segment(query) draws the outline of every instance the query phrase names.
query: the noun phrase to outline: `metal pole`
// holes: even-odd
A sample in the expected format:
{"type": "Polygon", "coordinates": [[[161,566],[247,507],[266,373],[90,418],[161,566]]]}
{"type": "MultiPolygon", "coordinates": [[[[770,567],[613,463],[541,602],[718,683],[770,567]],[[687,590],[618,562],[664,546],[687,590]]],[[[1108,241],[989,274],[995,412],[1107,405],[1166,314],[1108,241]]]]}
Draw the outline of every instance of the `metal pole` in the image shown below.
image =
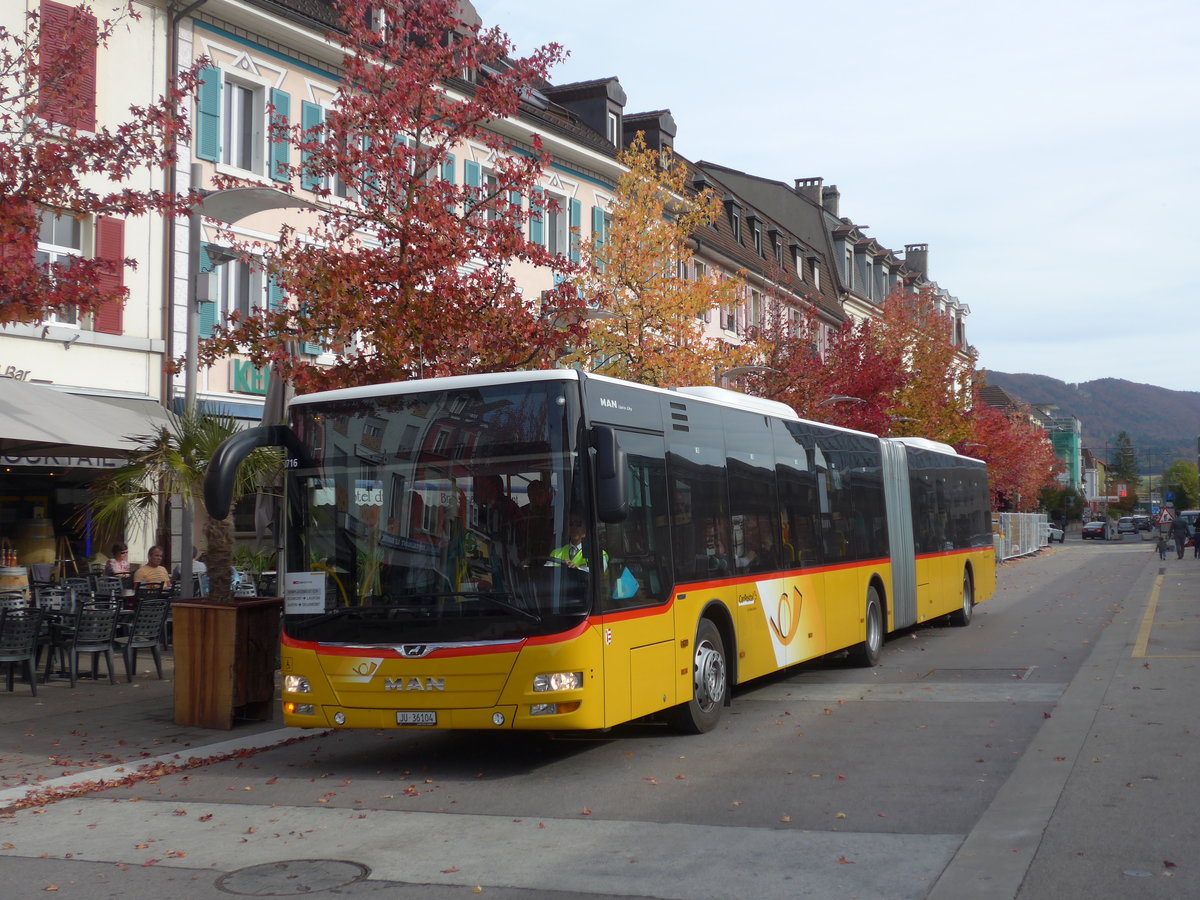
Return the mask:
{"type": "MultiPolygon", "coordinates": [[[[201,243],[202,214],[198,204],[190,211],[189,220],[186,304],[186,342],[184,378],[184,415],[190,417],[196,414],[196,383],[198,379],[198,341],[199,323],[197,294],[200,264],[199,258],[201,243]]],[[[182,505],[181,540],[182,546],[179,557],[180,579],[180,597],[186,599],[193,598],[193,582],[194,512],[195,498],[190,501],[184,501],[182,505]]],[[[201,165],[192,163],[190,173],[190,188],[195,189],[201,178],[201,165]]]]}

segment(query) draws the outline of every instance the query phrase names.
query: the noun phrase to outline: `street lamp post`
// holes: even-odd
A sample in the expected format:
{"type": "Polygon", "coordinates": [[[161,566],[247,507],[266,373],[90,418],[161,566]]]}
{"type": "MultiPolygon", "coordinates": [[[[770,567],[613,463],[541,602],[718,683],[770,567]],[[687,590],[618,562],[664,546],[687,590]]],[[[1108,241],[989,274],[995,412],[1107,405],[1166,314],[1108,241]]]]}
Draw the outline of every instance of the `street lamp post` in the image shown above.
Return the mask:
{"type": "Polygon", "coordinates": [[[780,374],[778,370],[769,366],[755,365],[743,365],[734,367],[718,372],[716,376],[717,386],[729,390],[733,379],[748,374],[780,374]]]}

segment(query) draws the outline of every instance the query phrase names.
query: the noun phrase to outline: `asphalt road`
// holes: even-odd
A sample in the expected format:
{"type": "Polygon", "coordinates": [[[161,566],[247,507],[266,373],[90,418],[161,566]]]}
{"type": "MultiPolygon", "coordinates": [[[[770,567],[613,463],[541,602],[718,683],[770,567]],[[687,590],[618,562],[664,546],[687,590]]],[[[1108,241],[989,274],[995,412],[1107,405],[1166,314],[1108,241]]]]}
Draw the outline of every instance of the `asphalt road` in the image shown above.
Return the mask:
{"type": "Polygon", "coordinates": [[[924,627],[892,637],[876,670],[825,660],[743,687],[718,730],[698,737],[676,736],[657,723],[637,723],[606,734],[555,736],[397,732],[339,732],[11,815],[0,821],[0,841],[21,844],[0,863],[14,896],[36,896],[51,883],[60,897],[375,895],[432,900],[478,894],[494,898],[881,898],[966,898],[1179,897],[1200,895],[1196,864],[1195,714],[1200,620],[1186,603],[1200,594],[1200,559],[1160,562],[1148,544],[1081,542],[1076,538],[1031,558],[1001,565],[999,594],[979,607],[969,628],[924,627]]]}

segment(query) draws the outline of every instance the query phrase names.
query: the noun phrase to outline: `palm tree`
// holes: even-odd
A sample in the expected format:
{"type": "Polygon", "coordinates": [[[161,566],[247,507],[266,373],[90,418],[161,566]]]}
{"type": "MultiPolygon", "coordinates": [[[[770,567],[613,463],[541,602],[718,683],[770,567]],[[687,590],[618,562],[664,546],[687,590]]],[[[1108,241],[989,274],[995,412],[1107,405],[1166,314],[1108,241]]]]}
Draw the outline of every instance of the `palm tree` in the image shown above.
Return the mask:
{"type": "MultiPolygon", "coordinates": [[[[230,591],[233,533],[232,519],[209,520],[199,501],[207,465],[219,446],[240,429],[233,417],[207,414],[177,415],[151,435],[138,438],[142,445],[130,454],[128,463],[110,472],[93,487],[85,508],[95,530],[106,537],[118,537],[126,527],[154,524],[160,545],[168,548],[170,535],[169,512],[171,501],[177,496],[185,510],[191,510],[196,524],[194,535],[202,528],[207,540],[211,595],[218,599],[227,599],[230,591]]],[[[279,453],[265,448],[253,451],[239,468],[234,493],[234,501],[251,494],[272,481],[282,464],[279,453]]],[[[180,553],[190,552],[191,548],[180,548],[180,553]]]]}

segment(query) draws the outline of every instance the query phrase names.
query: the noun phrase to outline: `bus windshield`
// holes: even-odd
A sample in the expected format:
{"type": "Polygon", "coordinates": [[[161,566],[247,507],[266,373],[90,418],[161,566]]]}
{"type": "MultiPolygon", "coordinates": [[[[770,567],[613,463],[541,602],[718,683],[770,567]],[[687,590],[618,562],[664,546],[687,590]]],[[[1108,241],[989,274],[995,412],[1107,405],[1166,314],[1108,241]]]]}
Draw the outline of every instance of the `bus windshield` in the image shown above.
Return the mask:
{"type": "Polygon", "coordinates": [[[287,539],[288,576],[303,572],[311,595],[300,613],[290,602],[284,628],[292,638],[322,642],[391,645],[514,639],[564,630],[588,614],[593,595],[590,536],[581,524],[591,520],[578,446],[580,413],[574,382],[536,381],[310,402],[293,406],[293,426],[317,467],[290,470],[292,506],[287,539]]]}

